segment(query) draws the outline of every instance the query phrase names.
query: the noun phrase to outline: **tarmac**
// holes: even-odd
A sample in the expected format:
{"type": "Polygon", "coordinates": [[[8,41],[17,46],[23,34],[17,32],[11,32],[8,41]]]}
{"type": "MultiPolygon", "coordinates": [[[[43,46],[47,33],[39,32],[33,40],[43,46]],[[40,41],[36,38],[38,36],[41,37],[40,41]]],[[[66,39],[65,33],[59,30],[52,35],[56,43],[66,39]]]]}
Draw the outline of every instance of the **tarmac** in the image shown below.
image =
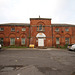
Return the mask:
{"type": "Polygon", "coordinates": [[[55,48],[3,48],[0,50],[67,50],[67,49],[55,48]]]}
{"type": "Polygon", "coordinates": [[[44,49],[34,48],[3,48],[1,49],[5,51],[1,51],[0,54],[0,61],[1,59],[0,64],[0,75],[75,75],[75,52],[69,51],[65,49],[55,48],[48,48],[44,49]]]}

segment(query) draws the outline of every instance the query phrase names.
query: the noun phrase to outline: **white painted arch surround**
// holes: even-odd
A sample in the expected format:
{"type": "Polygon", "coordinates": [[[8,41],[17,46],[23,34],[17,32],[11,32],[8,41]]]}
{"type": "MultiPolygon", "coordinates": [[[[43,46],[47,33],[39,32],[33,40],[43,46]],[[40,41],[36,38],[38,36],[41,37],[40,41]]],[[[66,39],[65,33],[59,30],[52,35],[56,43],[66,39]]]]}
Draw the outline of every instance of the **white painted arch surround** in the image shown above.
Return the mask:
{"type": "Polygon", "coordinates": [[[43,33],[38,33],[36,36],[36,37],[40,38],[44,37],[43,38],[47,36],[43,33]]]}
{"type": "Polygon", "coordinates": [[[39,33],[35,36],[38,38],[38,46],[44,46],[44,38],[47,36],[43,33],[39,33]]]}

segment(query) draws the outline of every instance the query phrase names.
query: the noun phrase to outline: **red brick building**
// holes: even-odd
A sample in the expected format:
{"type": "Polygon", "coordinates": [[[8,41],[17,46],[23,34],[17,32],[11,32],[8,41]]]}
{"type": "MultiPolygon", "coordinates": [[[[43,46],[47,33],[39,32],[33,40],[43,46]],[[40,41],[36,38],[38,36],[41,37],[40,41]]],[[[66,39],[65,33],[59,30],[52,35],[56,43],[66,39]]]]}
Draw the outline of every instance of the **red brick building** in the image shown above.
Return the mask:
{"type": "Polygon", "coordinates": [[[75,25],[67,24],[51,24],[51,19],[47,18],[30,18],[30,24],[22,23],[14,23],[4,24],[0,24],[0,43],[5,46],[13,45],[20,46],[29,46],[29,44],[34,44],[36,48],[37,47],[50,47],[58,45],[63,46],[66,44],[70,44],[75,43],[75,25]]]}
{"type": "Polygon", "coordinates": [[[23,45],[28,46],[29,44],[29,38],[28,40],[29,34],[29,30],[30,24],[16,23],[10,23],[8,24],[0,24],[0,41],[2,45],[6,46],[13,45],[17,45],[18,46],[23,45]],[[23,41],[24,41],[24,42],[23,43],[23,41]]]}

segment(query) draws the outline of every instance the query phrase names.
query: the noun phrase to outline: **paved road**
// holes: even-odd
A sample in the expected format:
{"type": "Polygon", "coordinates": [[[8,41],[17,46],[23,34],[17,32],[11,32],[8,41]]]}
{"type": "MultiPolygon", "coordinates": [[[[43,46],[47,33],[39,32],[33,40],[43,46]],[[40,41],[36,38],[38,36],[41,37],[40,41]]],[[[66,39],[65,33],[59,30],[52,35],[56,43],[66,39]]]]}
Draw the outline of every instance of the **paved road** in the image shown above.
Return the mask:
{"type": "Polygon", "coordinates": [[[38,50],[40,49],[33,50],[29,50],[30,49],[26,50],[8,50],[0,51],[0,75],[75,75],[75,52],[68,51],[64,50],[50,50],[52,49],[48,50],[50,49],[45,50],[47,49],[41,50],[42,49],[38,50]]]}

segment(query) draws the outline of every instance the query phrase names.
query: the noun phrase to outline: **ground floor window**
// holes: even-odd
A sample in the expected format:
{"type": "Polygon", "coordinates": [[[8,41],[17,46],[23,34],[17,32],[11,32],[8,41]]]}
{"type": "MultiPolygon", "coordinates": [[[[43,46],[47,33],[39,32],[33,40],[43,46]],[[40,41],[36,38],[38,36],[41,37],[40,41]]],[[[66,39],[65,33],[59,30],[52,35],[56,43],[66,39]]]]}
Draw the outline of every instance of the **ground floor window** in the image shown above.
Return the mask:
{"type": "Polygon", "coordinates": [[[10,45],[15,45],[15,38],[10,38],[10,45]]]}
{"type": "Polygon", "coordinates": [[[3,45],[3,38],[0,38],[0,44],[3,45]]]}
{"type": "Polygon", "coordinates": [[[25,45],[25,38],[21,38],[21,45],[25,45]]]}
{"type": "Polygon", "coordinates": [[[60,44],[59,38],[57,36],[56,40],[56,44],[60,44]]]}
{"type": "Polygon", "coordinates": [[[65,38],[65,44],[69,44],[70,43],[69,38],[65,38]]]}

